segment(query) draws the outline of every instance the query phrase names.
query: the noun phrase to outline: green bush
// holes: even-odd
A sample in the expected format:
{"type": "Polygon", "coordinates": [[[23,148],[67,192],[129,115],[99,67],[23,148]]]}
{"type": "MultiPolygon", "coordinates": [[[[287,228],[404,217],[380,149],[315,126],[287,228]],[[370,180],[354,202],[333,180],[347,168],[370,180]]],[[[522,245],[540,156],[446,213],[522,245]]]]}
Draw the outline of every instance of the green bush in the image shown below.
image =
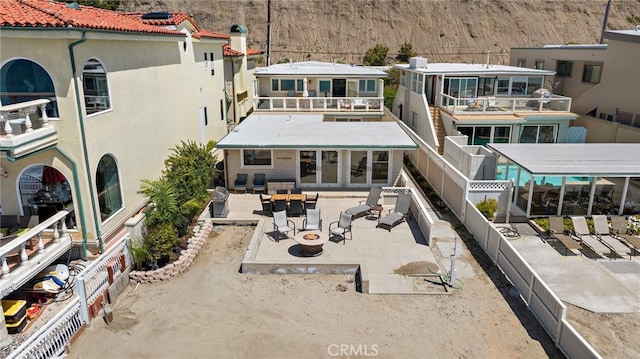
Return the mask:
{"type": "Polygon", "coordinates": [[[133,240],[128,244],[128,248],[132,258],[134,265],[134,269],[141,270],[148,267],[148,252],[146,244],[144,240],[138,238],[133,240]]]}
{"type": "Polygon", "coordinates": [[[498,208],[498,204],[497,200],[492,198],[489,198],[479,202],[476,204],[476,208],[490,221],[491,221],[495,218],[495,214],[498,208]]]}
{"type": "Polygon", "coordinates": [[[161,223],[149,228],[145,242],[148,255],[148,262],[156,264],[159,259],[166,256],[169,256],[178,242],[177,230],[169,223],[161,223]]]}
{"type": "Polygon", "coordinates": [[[384,89],[383,93],[384,99],[384,104],[388,109],[392,109],[393,107],[393,103],[397,93],[397,88],[396,88],[389,86],[385,86],[384,89]]]}

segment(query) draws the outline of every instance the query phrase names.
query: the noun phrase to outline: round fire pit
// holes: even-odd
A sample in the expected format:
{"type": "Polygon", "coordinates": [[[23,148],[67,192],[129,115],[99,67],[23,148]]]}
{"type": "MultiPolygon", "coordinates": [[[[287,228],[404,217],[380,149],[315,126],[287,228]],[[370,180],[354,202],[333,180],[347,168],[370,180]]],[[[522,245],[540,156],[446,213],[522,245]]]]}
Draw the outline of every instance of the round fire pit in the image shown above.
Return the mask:
{"type": "Polygon", "coordinates": [[[322,246],[329,240],[329,236],[323,237],[318,233],[311,232],[309,233],[299,234],[294,237],[294,239],[299,246],[300,250],[300,255],[308,257],[321,255],[323,252],[322,246]]]}

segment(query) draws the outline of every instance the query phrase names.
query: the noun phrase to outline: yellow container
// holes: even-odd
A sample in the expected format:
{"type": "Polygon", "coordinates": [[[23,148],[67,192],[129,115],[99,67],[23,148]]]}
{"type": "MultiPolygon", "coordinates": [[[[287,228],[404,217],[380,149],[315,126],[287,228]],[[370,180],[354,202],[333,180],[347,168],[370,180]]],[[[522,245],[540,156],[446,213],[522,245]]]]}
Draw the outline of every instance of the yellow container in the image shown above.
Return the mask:
{"type": "Polygon", "coordinates": [[[20,321],[16,323],[6,324],[7,330],[9,334],[15,334],[19,333],[23,330],[27,323],[27,319],[26,314],[20,321]]]}
{"type": "Polygon", "coordinates": [[[26,306],[27,302],[24,300],[6,300],[2,299],[2,307],[4,312],[5,322],[8,324],[6,325],[18,323],[26,316],[26,306]]]}

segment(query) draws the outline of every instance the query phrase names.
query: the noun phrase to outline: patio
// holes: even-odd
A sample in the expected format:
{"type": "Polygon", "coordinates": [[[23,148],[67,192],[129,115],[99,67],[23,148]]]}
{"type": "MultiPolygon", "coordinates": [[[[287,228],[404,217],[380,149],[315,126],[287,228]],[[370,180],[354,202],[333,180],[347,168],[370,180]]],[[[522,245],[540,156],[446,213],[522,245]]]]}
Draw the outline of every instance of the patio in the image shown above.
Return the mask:
{"type": "MultiPolygon", "coordinates": [[[[270,274],[360,274],[362,292],[374,294],[446,294],[447,290],[443,286],[431,282],[439,282],[438,277],[426,277],[419,274],[432,274],[429,270],[446,274],[450,265],[449,258],[439,258],[428,245],[426,239],[413,219],[397,225],[390,231],[376,227],[377,221],[370,219],[366,216],[355,219],[352,223],[353,241],[348,234],[345,243],[333,237],[323,245],[323,253],[315,257],[305,257],[300,255],[300,249],[290,232],[289,238],[282,237],[278,243],[273,237],[273,226],[272,217],[260,214],[261,206],[258,195],[248,194],[230,194],[228,202],[229,209],[227,218],[215,218],[214,222],[220,224],[256,224],[256,229],[243,260],[241,269],[242,273],[270,274]]],[[[318,208],[320,208],[323,226],[321,236],[328,236],[330,223],[338,220],[341,211],[353,206],[366,199],[368,192],[326,192],[319,192],[318,208]]],[[[440,253],[450,254],[453,247],[453,230],[438,237],[440,253]]],[[[458,277],[470,277],[474,275],[469,265],[458,257],[457,268],[458,277]]],[[[395,198],[383,195],[380,201],[383,205],[382,216],[394,208],[395,198]]],[[[296,235],[302,226],[303,217],[289,217],[296,225],[296,235]]],[[[209,213],[203,213],[202,219],[209,219],[209,213]]],[[[312,190],[304,193],[316,195],[312,190]]]]}

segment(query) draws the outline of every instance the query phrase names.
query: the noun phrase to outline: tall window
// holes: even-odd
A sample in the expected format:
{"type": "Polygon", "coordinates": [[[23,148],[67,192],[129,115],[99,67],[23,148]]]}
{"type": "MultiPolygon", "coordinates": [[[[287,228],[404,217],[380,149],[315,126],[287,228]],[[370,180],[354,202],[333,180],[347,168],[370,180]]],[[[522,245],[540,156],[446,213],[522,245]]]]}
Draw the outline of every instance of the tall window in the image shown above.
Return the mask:
{"type": "Polygon", "coordinates": [[[468,136],[468,145],[485,145],[488,143],[509,143],[511,126],[457,126],[457,130],[463,135],[468,136]]]}
{"type": "Polygon", "coordinates": [[[376,80],[374,79],[362,79],[360,80],[359,81],[359,91],[360,93],[369,92],[371,93],[376,91],[376,80]]]}
{"type": "Polygon", "coordinates": [[[559,61],[557,62],[556,71],[556,76],[561,77],[571,77],[572,73],[572,67],[573,63],[572,62],[564,61],[559,61]]]}
{"type": "Polygon", "coordinates": [[[517,67],[526,67],[526,59],[521,59],[523,58],[519,59],[518,59],[517,63],[517,67]]]}
{"type": "Polygon", "coordinates": [[[534,125],[535,126],[523,126],[522,131],[520,137],[520,143],[556,143],[557,126],[553,125],[542,125],[538,126],[534,125]]]}
{"type": "Polygon", "coordinates": [[[123,203],[120,187],[117,164],[111,155],[106,155],[101,158],[96,171],[96,188],[100,210],[101,220],[105,220],[122,207],[123,203]]]}
{"type": "Polygon", "coordinates": [[[534,68],[537,69],[541,70],[544,69],[544,61],[542,60],[536,60],[535,63],[534,68]]]}
{"type": "Polygon", "coordinates": [[[107,110],[111,108],[110,104],[109,93],[106,72],[101,63],[95,59],[89,59],[85,65],[83,71],[83,86],[85,105],[87,114],[91,114],[107,110]]]}
{"type": "Polygon", "coordinates": [[[601,64],[585,64],[584,69],[582,81],[584,82],[593,83],[599,83],[601,74],[602,66],[601,64]]]}
{"type": "Polygon", "coordinates": [[[272,154],[271,150],[248,149],[242,151],[242,157],[243,161],[242,166],[272,166],[272,154]]]}
{"type": "Polygon", "coordinates": [[[39,99],[48,99],[51,101],[46,107],[47,115],[52,118],[59,118],[55,91],[52,79],[43,67],[32,61],[24,59],[17,59],[8,62],[1,67],[0,72],[0,101],[2,105],[7,105],[39,99]]]}

